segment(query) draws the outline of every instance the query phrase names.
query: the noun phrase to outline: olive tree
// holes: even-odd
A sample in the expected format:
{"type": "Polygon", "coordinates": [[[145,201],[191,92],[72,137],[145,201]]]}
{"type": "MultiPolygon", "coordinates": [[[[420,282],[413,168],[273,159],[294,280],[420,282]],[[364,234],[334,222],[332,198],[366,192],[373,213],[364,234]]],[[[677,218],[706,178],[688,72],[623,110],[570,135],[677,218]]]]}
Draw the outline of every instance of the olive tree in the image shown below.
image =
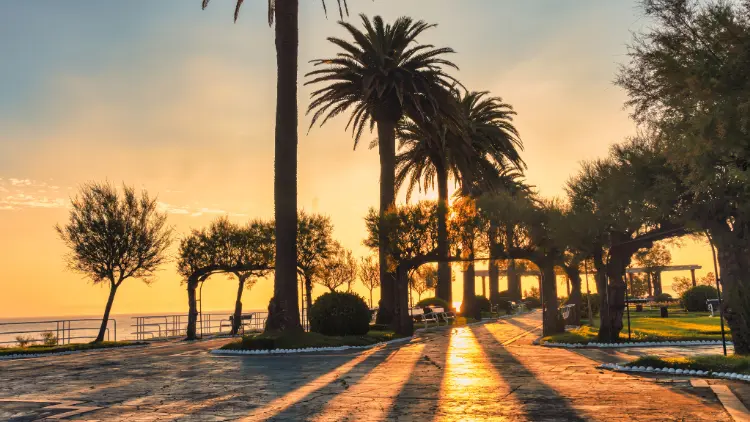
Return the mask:
{"type": "Polygon", "coordinates": [[[617,83],[627,91],[634,120],[657,131],[668,152],[669,164],[681,171],[689,187],[691,205],[686,215],[703,230],[707,231],[718,252],[718,258],[721,269],[720,278],[727,299],[723,301],[725,319],[731,329],[735,354],[750,354],[750,268],[747,258],[750,252],[750,195],[748,172],[750,157],[747,141],[750,131],[747,111],[750,104],[750,74],[747,70],[750,54],[750,2],[680,0],[642,0],[645,15],[654,23],[641,33],[635,35],[630,47],[629,62],[621,68],[617,83]]]}
{"type": "Polygon", "coordinates": [[[332,237],[333,226],[329,217],[316,214],[310,214],[300,211],[298,215],[297,254],[297,268],[298,276],[302,278],[304,285],[306,305],[306,309],[310,309],[312,305],[312,295],[313,283],[323,270],[329,257],[334,251],[335,243],[332,237]]]}
{"type": "MultiPolygon", "coordinates": [[[[196,292],[198,285],[214,274],[240,274],[260,277],[274,269],[274,224],[258,220],[252,221],[243,227],[230,222],[227,218],[223,217],[214,221],[207,229],[193,230],[190,235],[182,239],[179,250],[178,271],[187,285],[189,309],[187,331],[187,339],[191,340],[196,338],[196,327],[198,314],[196,292]]],[[[238,322],[241,316],[241,302],[238,308],[240,314],[235,314],[234,321],[238,322]]],[[[238,297],[243,293],[241,287],[238,291],[238,297]]]]}
{"type": "Polygon", "coordinates": [[[139,196],[132,187],[124,186],[121,193],[110,183],[88,183],[81,188],[78,196],[71,200],[71,210],[67,225],[54,227],[70,251],[67,259],[68,267],[89,277],[96,284],[105,283],[109,284],[109,295],[99,331],[95,342],[103,341],[116,292],[125,280],[131,278],[141,279],[148,284],[157,268],[166,261],[166,250],[171,243],[172,229],[166,225],[166,214],[158,212],[156,198],[151,198],[144,190],[139,196]]]}

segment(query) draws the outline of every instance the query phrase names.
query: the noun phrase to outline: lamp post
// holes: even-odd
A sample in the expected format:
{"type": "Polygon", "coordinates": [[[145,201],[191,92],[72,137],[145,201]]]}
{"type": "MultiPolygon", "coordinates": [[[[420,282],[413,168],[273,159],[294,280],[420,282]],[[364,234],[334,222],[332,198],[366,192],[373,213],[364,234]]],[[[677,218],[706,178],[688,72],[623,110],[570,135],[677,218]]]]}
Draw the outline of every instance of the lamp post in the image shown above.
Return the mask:
{"type": "Polygon", "coordinates": [[[708,231],[706,231],[707,237],[711,246],[712,251],[713,263],[715,271],[716,277],[716,285],[719,304],[721,329],[722,337],[723,352],[724,356],[727,356],[726,339],[725,335],[724,318],[722,300],[722,296],[720,284],[720,278],[718,270],[717,258],[715,248],[711,237],[708,231]]]}

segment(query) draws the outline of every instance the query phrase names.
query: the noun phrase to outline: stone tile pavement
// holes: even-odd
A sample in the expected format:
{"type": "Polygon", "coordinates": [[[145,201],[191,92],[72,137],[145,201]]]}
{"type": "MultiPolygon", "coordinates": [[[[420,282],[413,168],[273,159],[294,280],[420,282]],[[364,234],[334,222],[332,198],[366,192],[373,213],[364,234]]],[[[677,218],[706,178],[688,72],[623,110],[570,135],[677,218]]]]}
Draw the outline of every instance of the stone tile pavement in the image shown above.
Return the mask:
{"type": "Polygon", "coordinates": [[[731,421],[711,389],[693,387],[687,379],[658,379],[598,370],[598,359],[573,351],[532,346],[541,317],[536,313],[498,322],[428,333],[403,346],[382,347],[359,353],[334,353],[314,355],[219,357],[207,352],[228,340],[215,340],[193,343],[177,342],[153,345],[144,349],[115,350],[27,360],[0,362],[0,420],[69,420],[134,421],[304,420],[319,421],[446,420],[569,421],[582,420],[631,421],[731,421]]]}

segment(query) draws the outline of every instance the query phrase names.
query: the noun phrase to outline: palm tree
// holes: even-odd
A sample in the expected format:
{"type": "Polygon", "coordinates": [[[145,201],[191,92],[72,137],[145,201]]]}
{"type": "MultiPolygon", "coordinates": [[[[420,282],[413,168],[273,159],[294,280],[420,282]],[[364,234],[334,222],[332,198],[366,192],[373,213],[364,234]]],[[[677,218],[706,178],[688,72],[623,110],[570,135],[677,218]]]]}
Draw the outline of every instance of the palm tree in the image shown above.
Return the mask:
{"type": "MultiPolygon", "coordinates": [[[[512,123],[513,109],[499,98],[487,97],[485,92],[468,92],[464,94],[453,88],[452,95],[463,118],[455,121],[440,118],[404,120],[399,124],[397,133],[400,141],[400,152],[397,158],[397,188],[408,182],[407,201],[415,187],[433,188],[437,178],[439,210],[438,221],[438,251],[441,257],[447,256],[448,247],[447,218],[449,177],[462,182],[462,191],[468,192],[483,188],[506,188],[518,174],[517,170],[525,166],[518,152],[522,147],[518,134],[512,123]]],[[[450,266],[446,261],[438,264],[438,282],[436,295],[452,303],[450,266]]]]}
{"type": "MultiPolygon", "coordinates": [[[[405,115],[414,117],[439,109],[445,90],[458,82],[443,71],[444,67],[458,68],[441,57],[454,51],[449,48],[436,48],[432,45],[417,44],[416,37],[435,26],[403,16],[387,26],[379,15],[370,20],[361,14],[364,32],[345,22],[339,22],[353,38],[353,43],[333,37],[327,39],[343,50],[333,58],[312,61],[316,69],[308,74],[307,84],[325,84],[314,92],[308,112],[313,112],[311,127],[318,122],[323,125],[331,118],[351,110],[347,128],[351,126],[356,148],[365,128],[377,128],[381,171],[380,176],[380,218],[395,205],[395,131],[397,123],[405,115]]],[[[381,302],[378,317],[380,323],[390,323],[395,307],[395,278],[387,266],[387,233],[383,229],[380,233],[379,260],[381,275],[381,302]]]]}
{"type": "MultiPolygon", "coordinates": [[[[464,118],[463,136],[471,141],[472,148],[475,154],[455,156],[460,174],[461,187],[459,195],[467,199],[474,198],[489,190],[505,188],[513,178],[513,173],[506,170],[523,170],[525,165],[518,151],[523,149],[519,134],[513,123],[514,112],[511,106],[505,103],[498,97],[487,97],[488,92],[467,92],[458,99],[464,118]]],[[[481,318],[479,310],[475,305],[474,235],[466,236],[467,241],[462,247],[468,260],[464,276],[464,286],[462,308],[465,315],[481,318]]],[[[490,231],[496,230],[493,226],[490,231]]]]}
{"type": "MultiPolygon", "coordinates": [[[[300,313],[297,298],[296,246],[297,220],[297,153],[298,141],[297,86],[299,31],[298,23],[299,13],[298,0],[268,0],[268,25],[275,25],[275,41],[277,57],[277,93],[275,139],[274,186],[276,234],[276,247],[274,295],[269,304],[269,313],[266,326],[267,330],[284,330],[301,331],[300,313]]],[[[243,0],[236,0],[234,19],[236,23],[243,0]]],[[[343,18],[343,10],[347,8],[346,0],[337,0],[341,17],[343,18]]],[[[204,10],[210,0],[201,0],[204,10]]],[[[325,11],[326,2],[322,0],[325,11]]]]}

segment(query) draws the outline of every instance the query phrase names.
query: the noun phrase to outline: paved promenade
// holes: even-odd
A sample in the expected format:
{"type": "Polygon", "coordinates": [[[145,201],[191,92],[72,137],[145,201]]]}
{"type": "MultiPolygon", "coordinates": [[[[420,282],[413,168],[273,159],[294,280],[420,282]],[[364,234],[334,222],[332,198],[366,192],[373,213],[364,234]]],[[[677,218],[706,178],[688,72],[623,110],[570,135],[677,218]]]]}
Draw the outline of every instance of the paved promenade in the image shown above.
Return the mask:
{"type": "Polygon", "coordinates": [[[181,342],[157,344],[144,348],[87,353],[56,357],[0,362],[0,420],[30,421],[51,418],[66,420],[134,421],[307,420],[317,421],[446,420],[572,421],[579,420],[625,421],[732,421],[711,389],[693,387],[688,379],[649,378],[598,370],[596,357],[573,351],[530,345],[538,335],[540,315],[536,313],[499,322],[426,334],[404,346],[372,349],[365,352],[316,355],[217,357],[206,352],[228,340],[215,340],[190,344],[181,342]]]}

